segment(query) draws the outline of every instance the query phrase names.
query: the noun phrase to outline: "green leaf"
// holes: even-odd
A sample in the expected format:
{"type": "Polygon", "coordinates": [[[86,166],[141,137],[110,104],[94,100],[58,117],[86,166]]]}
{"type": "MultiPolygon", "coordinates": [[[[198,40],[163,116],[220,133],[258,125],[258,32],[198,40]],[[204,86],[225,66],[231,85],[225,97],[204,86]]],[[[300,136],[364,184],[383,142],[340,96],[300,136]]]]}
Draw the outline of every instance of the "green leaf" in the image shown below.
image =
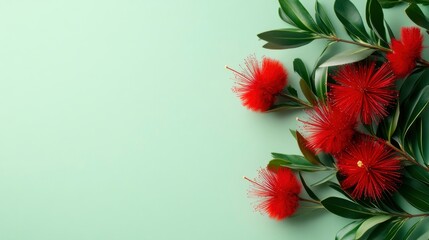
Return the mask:
{"type": "Polygon", "coordinates": [[[320,162],[316,155],[315,155],[313,151],[310,150],[307,146],[307,140],[303,137],[299,131],[296,131],[297,141],[299,147],[305,158],[314,165],[320,165],[320,162]]]}
{"type": "Polygon", "coordinates": [[[385,240],[390,240],[395,239],[395,238],[400,230],[403,226],[407,220],[408,219],[403,219],[395,222],[390,228],[386,236],[385,235],[385,240]]]}
{"type": "Polygon", "coordinates": [[[278,45],[271,43],[267,43],[263,45],[263,48],[274,50],[279,50],[287,49],[291,48],[287,46],[278,45]]]}
{"type": "Polygon", "coordinates": [[[418,209],[422,211],[429,211],[429,187],[426,185],[417,181],[408,179],[407,181],[403,183],[402,187],[399,189],[399,193],[413,206],[418,209]]]}
{"type": "Polygon", "coordinates": [[[386,27],[387,28],[390,40],[395,39],[395,36],[389,24],[385,21],[386,27]]]}
{"type": "Polygon", "coordinates": [[[283,8],[279,8],[278,13],[280,18],[285,22],[291,25],[296,27],[295,23],[286,15],[282,9],[283,8]]]}
{"type": "Polygon", "coordinates": [[[297,97],[298,97],[298,93],[296,89],[289,85],[287,88],[288,93],[292,96],[297,97]]]}
{"type": "Polygon", "coordinates": [[[424,161],[426,165],[429,165],[429,122],[429,112],[428,110],[424,111],[424,112],[421,117],[422,121],[422,138],[421,140],[422,146],[426,146],[424,147],[422,147],[422,156],[424,161]]]}
{"type": "Polygon", "coordinates": [[[368,0],[367,2],[366,11],[367,25],[373,30],[377,36],[385,42],[387,42],[386,35],[386,31],[384,25],[384,15],[381,6],[377,0],[368,0]]]}
{"type": "Polygon", "coordinates": [[[300,2],[299,0],[279,0],[280,5],[283,11],[288,17],[298,28],[312,32],[320,32],[320,30],[309,13],[308,12],[300,2]]]}
{"type": "Polygon", "coordinates": [[[276,153],[272,153],[272,155],[274,159],[269,162],[268,167],[270,168],[287,167],[295,170],[308,171],[325,171],[333,169],[328,167],[322,166],[318,166],[314,165],[302,156],[296,155],[291,155],[276,153]]]}
{"type": "Polygon", "coordinates": [[[420,181],[428,185],[429,185],[429,172],[428,172],[421,167],[420,167],[416,165],[412,165],[405,167],[406,170],[411,177],[420,181]]]}
{"type": "Polygon", "coordinates": [[[314,83],[316,94],[318,98],[324,102],[327,97],[327,86],[328,72],[328,68],[317,68],[315,72],[314,83]]]}
{"type": "Polygon", "coordinates": [[[317,23],[320,28],[322,28],[327,35],[335,35],[335,29],[330,20],[328,15],[322,6],[318,1],[316,1],[315,10],[315,18],[317,23]]]}
{"type": "Polygon", "coordinates": [[[390,141],[392,136],[395,131],[397,127],[400,114],[400,106],[398,102],[394,113],[388,116],[384,121],[387,125],[386,138],[387,136],[388,141],[390,141]]]}
{"type": "Polygon", "coordinates": [[[362,207],[362,206],[348,200],[336,197],[329,197],[321,201],[322,205],[329,211],[339,216],[347,218],[356,219],[366,218],[372,215],[372,214],[369,210],[369,209],[362,207]]]}
{"type": "Polygon", "coordinates": [[[313,187],[321,185],[329,181],[335,177],[337,173],[338,172],[334,171],[333,172],[329,174],[320,180],[316,182],[311,185],[313,187]]]}
{"type": "Polygon", "coordinates": [[[414,231],[422,221],[425,218],[420,218],[420,220],[414,223],[409,229],[403,238],[405,240],[410,240],[410,238],[414,231]]]}
{"type": "Polygon", "coordinates": [[[320,67],[325,67],[341,65],[360,61],[368,57],[374,52],[375,52],[375,49],[372,49],[363,47],[359,47],[359,48],[342,52],[330,58],[320,65],[320,67]]]}
{"type": "Polygon", "coordinates": [[[351,237],[354,236],[356,231],[362,222],[361,220],[359,221],[354,221],[348,224],[341,229],[340,229],[336,235],[335,240],[343,240],[351,237]]]}
{"type": "Polygon", "coordinates": [[[409,6],[405,11],[409,18],[415,23],[419,26],[420,26],[428,30],[429,30],[429,21],[417,4],[413,3],[409,5],[409,6]]]}
{"type": "Polygon", "coordinates": [[[405,102],[401,116],[403,116],[402,120],[400,117],[400,124],[402,128],[401,129],[403,130],[402,135],[402,139],[404,139],[408,131],[412,125],[416,120],[422,113],[429,103],[429,85],[425,87],[418,93],[410,97],[407,102],[405,102]]]}
{"type": "Polygon", "coordinates": [[[400,0],[378,0],[378,1],[383,8],[390,8],[398,5],[404,3],[400,0]]]}
{"type": "Polygon", "coordinates": [[[310,85],[311,87],[311,83],[310,78],[308,74],[308,72],[305,65],[301,59],[299,58],[295,58],[293,62],[293,67],[295,72],[304,80],[305,80],[309,87],[310,85]]]}
{"type": "Polygon", "coordinates": [[[294,48],[302,46],[307,44],[313,41],[317,36],[313,34],[306,31],[301,30],[297,29],[290,28],[286,29],[282,29],[269,31],[258,34],[259,38],[268,42],[272,44],[264,47],[269,47],[274,46],[278,49],[279,48],[287,49],[288,48],[294,48]]]}
{"type": "Polygon", "coordinates": [[[400,88],[399,99],[400,103],[402,104],[405,100],[409,99],[411,93],[415,90],[417,85],[421,82],[425,82],[423,80],[429,71],[421,71],[410,75],[405,79],[404,79],[403,83],[400,88]]]}
{"type": "Polygon", "coordinates": [[[300,85],[301,90],[305,97],[309,102],[309,103],[313,104],[317,101],[311,89],[303,79],[301,79],[299,83],[300,85]]]}
{"type": "Polygon", "coordinates": [[[303,186],[309,196],[314,200],[318,201],[320,200],[315,194],[308,186],[305,181],[304,178],[303,178],[301,173],[299,173],[299,176],[303,186]]]}
{"type": "Polygon", "coordinates": [[[390,219],[393,216],[385,215],[378,215],[367,219],[360,225],[356,232],[355,238],[358,239],[362,237],[366,232],[377,225],[390,219]]]}
{"type": "Polygon", "coordinates": [[[338,18],[344,26],[348,33],[352,38],[356,38],[366,42],[368,41],[369,37],[364,26],[362,19],[357,9],[350,0],[335,0],[334,10],[338,18]]]}
{"type": "Polygon", "coordinates": [[[273,112],[286,110],[290,110],[301,109],[305,108],[305,107],[301,105],[294,102],[288,102],[284,103],[281,103],[272,105],[266,112],[273,112]]]}

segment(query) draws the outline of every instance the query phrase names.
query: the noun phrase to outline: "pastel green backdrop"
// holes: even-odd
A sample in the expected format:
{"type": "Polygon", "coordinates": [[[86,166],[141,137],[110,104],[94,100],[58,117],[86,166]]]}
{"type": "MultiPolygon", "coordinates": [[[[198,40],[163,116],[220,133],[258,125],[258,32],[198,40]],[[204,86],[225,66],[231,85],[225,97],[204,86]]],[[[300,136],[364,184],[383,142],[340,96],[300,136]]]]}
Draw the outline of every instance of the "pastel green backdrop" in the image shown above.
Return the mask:
{"type": "MultiPolygon", "coordinates": [[[[253,201],[246,196],[249,184],[242,179],[243,175],[254,177],[270,158],[270,151],[300,153],[288,129],[296,127],[295,114],[258,114],[245,110],[230,89],[233,85],[232,74],[224,69],[225,63],[237,69],[247,55],[266,56],[280,59],[290,71],[290,81],[298,80],[291,67],[294,57],[301,57],[308,66],[312,66],[323,45],[323,40],[298,49],[278,51],[262,50],[263,42],[257,39],[256,33],[286,26],[277,16],[278,1],[257,1],[235,0],[208,1],[188,0],[179,1],[119,0],[18,0],[0,2],[0,80],[0,240],[43,240],[190,239],[244,239],[249,240],[272,239],[333,239],[336,232],[349,221],[326,213],[310,216],[298,216],[282,222],[276,222],[253,211],[253,201]]],[[[402,13],[403,8],[385,11],[395,33],[399,33],[399,26],[410,23],[402,13]]],[[[333,17],[332,1],[324,0],[323,4],[333,17]]],[[[312,12],[314,1],[302,1],[312,12]]],[[[364,10],[364,1],[354,1],[360,10],[364,10]]]]}

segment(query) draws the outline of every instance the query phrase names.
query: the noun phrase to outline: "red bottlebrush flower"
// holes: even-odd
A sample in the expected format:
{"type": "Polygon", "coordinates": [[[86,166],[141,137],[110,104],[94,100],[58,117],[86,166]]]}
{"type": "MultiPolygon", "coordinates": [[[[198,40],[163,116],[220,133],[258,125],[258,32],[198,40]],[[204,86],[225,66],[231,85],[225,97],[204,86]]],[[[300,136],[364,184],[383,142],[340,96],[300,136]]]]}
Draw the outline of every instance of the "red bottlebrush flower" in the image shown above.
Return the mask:
{"type": "Polygon", "coordinates": [[[331,154],[336,154],[342,151],[349,145],[355,133],[355,128],[357,123],[355,118],[340,111],[329,105],[319,105],[314,108],[314,111],[309,111],[309,121],[300,120],[304,125],[304,131],[310,134],[307,138],[309,148],[315,150],[316,152],[320,150],[331,154]]]}
{"type": "Polygon", "coordinates": [[[299,195],[301,191],[301,186],[296,177],[290,169],[286,168],[280,168],[276,170],[260,169],[258,178],[254,181],[247,178],[244,178],[252,183],[252,189],[249,191],[251,195],[261,198],[259,203],[256,207],[257,210],[267,214],[272,218],[279,220],[284,219],[294,214],[299,205],[299,195]]]}
{"type": "Polygon", "coordinates": [[[358,140],[356,144],[351,145],[347,150],[337,157],[339,174],[345,178],[341,182],[342,188],[349,192],[354,199],[363,199],[378,200],[382,198],[384,194],[390,194],[396,191],[399,185],[401,177],[400,169],[401,169],[399,158],[392,149],[388,148],[383,142],[372,139],[369,137],[363,137],[358,140]]]}
{"type": "Polygon", "coordinates": [[[346,65],[340,68],[333,77],[337,84],[330,84],[331,89],[329,95],[333,105],[342,111],[355,117],[359,117],[365,124],[369,124],[382,118],[388,115],[387,107],[395,102],[397,95],[395,88],[395,77],[388,64],[383,64],[380,68],[376,69],[375,62],[370,63],[352,64],[346,65]]]}
{"type": "Polygon", "coordinates": [[[410,27],[406,28],[401,28],[401,40],[392,39],[391,47],[392,52],[387,54],[387,58],[389,61],[393,71],[397,77],[404,77],[409,74],[413,70],[416,65],[416,60],[422,57],[421,56],[423,48],[423,36],[420,31],[418,27],[410,27]]]}
{"type": "Polygon", "coordinates": [[[245,61],[246,68],[243,68],[242,74],[239,72],[227,67],[230,70],[234,72],[238,84],[233,89],[241,99],[243,103],[243,105],[252,110],[262,112],[267,111],[274,103],[275,99],[275,95],[281,92],[287,84],[287,72],[283,66],[279,61],[268,58],[263,58],[261,66],[255,57],[251,56],[245,61]]]}

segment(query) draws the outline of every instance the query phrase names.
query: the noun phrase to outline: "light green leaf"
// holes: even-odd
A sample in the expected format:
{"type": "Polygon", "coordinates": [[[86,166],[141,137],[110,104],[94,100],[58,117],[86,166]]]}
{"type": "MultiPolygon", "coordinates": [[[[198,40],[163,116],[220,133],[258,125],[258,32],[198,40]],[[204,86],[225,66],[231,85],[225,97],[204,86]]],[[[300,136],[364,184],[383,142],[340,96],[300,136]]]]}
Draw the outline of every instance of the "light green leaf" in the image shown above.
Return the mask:
{"type": "Polygon", "coordinates": [[[363,47],[359,47],[359,48],[342,52],[330,58],[320,65],[320,67],[325,67],[341,65],[360,61],[370,56],[375,50],[376,49],[371,49],[363,47]]]}
{"type": "Polygon", "coordinates": [[[314,83],[316,94],[320,100],[324,102],[327,97],[327,86],[328,72],[328,68],[317,68],[315,72],[314,83]]]}
{"type": "Polygon", "coordinates": [[[403,220],[399,220],[392,225],[389,230],[386,236],[385,235],[385,240],[391,240],[395,239],[395,238],[400,230],[403,226],[407,220],[408,219],[401,219],[403,220]]]}
{"type": "Polygon", "coordinates": [[[329,181],[335,177],[337,173],[336,171],[335,171],[331,173],[327,175],[327,176],[316,182],[311,185],[313,187],[321,185],[329,181]]]}
{"type": "Polygon", "coordinates": [[[305,178],[303,178],[301,173],[299,173],[299,176],[302,184],[308,195],[314,200],[318,201],[320,200],[313,191],[309,188],[304,179],[305,178]]]}
{"type": "Polygon", "coordinates": [[[393,216],[385,215],[378,215],[367,219],[360,225],[356,232],[355,238],[358,239],[362,237],[366,232],[377,225],[390,219],[393,216]]]}
{"type": "Polygon", "coordinates": [[[360,225],[363,222],[360,220],[358,221],[354,221],[348,224],[341,229],[340,229],[336,235],[335,240],[344,240],[353,236],[354,236],[357,229],[360,225]]]}

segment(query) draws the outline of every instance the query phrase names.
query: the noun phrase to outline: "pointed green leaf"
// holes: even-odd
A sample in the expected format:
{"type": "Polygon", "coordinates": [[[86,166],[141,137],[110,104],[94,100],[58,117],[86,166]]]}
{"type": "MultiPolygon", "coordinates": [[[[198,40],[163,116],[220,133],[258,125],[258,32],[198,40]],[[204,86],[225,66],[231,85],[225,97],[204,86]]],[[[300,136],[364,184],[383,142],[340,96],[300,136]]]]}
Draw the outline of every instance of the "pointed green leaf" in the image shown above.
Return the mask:
{"type": "Polygon", "coordinates": [[[291,25],[296,27],[295,23],[286,15],[282,9],[283,8],[279,8],[278,13],[281,19],[285,22],[291,25]]]}
{"type": "Polygon", "coordinates": [[[421,167],[416,165],[410,165],[405,168],[411,177],[429,185],[429,172],[425,170],[421,167]]]}
{"type": "Polygon", "coordinates": [[[362,206],[353,202],[349,201],[348,200],[336,197],[329,197],[321,201],[322,205],[329,211],[339,216],[347,218],[356,219],[366,218],[371,216],[372,215],[370,211],[362,206]]]}
{"type": "Polygon", "coordinates": [[[316,155],[315,155],[313,151],[310,150],[307,146],[307,140],[303,137],[299,131],[296,131],[297,141],[299,147],[305,158],[314,165],[320,165],[320,162],[316,155]]]}
{"type": "Polygon", "coordinates": [[[399,189],[399,193],[413,206],[418,209],[422,211],[429,211],[429,187],[426,185],[422,183],[415,181],[409,180],[405,182],[404,182],[402,187],[399,189]]]}
{"type": "Polygon", "coordinates": [[[288,93],[292,96],[297,97],[298,97],[298,93],[296,89],[289,85],[287,88],[288,93]]]}
{"type": "Polygon", "coordinates": [[[299,83],[300,85],[301,90],[305,97],[308,101],[309,103],[313,104],[317,101],[311,89],[303,79],[301,79],[299,83]]]}
{"type": "Polygon", "coordinates": [[[320,200],[315,194],[308,186],[305,181],[304,178],[303,178],[301,173],[299,173],[299,176],[302,184],[308,195],[314,200],[318,201],[320,200]]]}
{"type": "Polygon", "coordinates": [[[367,219],[360,225],[356,232],[355,238],[358,239],[362,237],[366,232],[377,225],[390,219],[393,216],[385,215],[378,215],[367,219]]]}
{"type": "Polygon", "coordinates": [[[365,28],[361,17],[359,12],[355,6],[351,1],[347,0],[336,0],[334,4],[334,9],[336,14],[338,18],[344,26],[350,36],[357,38],[365,42],[367,42],[369,38],[365,28]]]}
{"type": "Polygon", "coordinates": [[[386,236],[385,235],[385,240],[391,240],[395,239],[395,238],[400,230],[403,226],[407,220],[408,219],[403,219],[395,222],[390,228],[386,236]]]}
{"type": "Polygon", "coordinates": [[[428,30],[429,30],[429,21],[417,4],[413,3],[409,5],[409,6],[405,11],[410,19],[419,26],[420,26],[428,30]]]}
{"type": "Polygon", "coordinates": [[[294,102],[288,102],[284,103],[281,103],[272,105],[266,112],[274,112],[286,110],[290,110],[301,109],[305,108],[305,107],[301,105],[294,102]]]}
{"type": "Polygon", "coordinates": [[[336,235],[335,240],[342,240],[350,238],[352,236],[354,236],[356,231],[362,222],[361,220],[359,221],[354,221],[348,224],[341,229],[340,229],[336,235]]]}
{"type": "Polygon", "coordinates": [[[409,229],[405,235],[403,239],[406,240],[411,240],[410,236],[411,238],[411,236],[414,232],[414,231],[420,224],[424,218],[420,218],[419,221],[415,222],[409,229]]]}
{"type": "Polygon", "coordinates": [[[315,71],[314,84],[315,88],[317,97],[324,102],[327,97],[327,86],[328,72],[328,68],[319,68],[315,71]]]}
{"type": "Polygon", "coordinates": [[[328,35],[335,35],[335,29],[330,20],[328,15],[322,6],[318,1],[316,1],[315,10],[315,18],[317,23],[320,28],[324,30],[324,32],[328,35]]]}
{"type": "Polygon", "coordinates": [[[429,110],[425,110],[421,117],[422,119],[422,128],[421,132],[422,137],[421,141],[422,145],[422,156],[425,164],[428,165],[429,165],[429,121],[429,110]]]}
{"type": "Polygon", "coordinates": [[[311,185],[313,187],[321,185],[329,181],[335,177],[337,173],[336,171],[335,171],[331,173],[326,176],[320,180],[316,182],[311,185]]]}
{"type": "Polygon", "coordinates": [[[386,31],[384,25],[384,15],[381,6],[377,0],[369,0],[367,1],[366,12],[367,24],[375,33],[379,38],[386,42],[386,31]]]}
{"type": "MultiPolygon", "coordinates": [[[[278,48],[294,48],[302,46],[307,44],[313,41],[313,40],[318,37],[306,31],[301,31],[303,30],[288,28],[290,29],[282,29],[269,31],[258,34],[259,38],[268,42],[272,44],[278,48]]],[[[273,45],[264,46],[264,47],[269,47],[273,45]]]]}
{"type": "Polygon", "coordinates": [[[308,12],[300,2],[299,0],[279,0],[280,5],[283,11],[288,17],[298,28],[312,32],[320,32],[320,30],[309,13],[308,12]]]}
{"type": "Polygon", "coordinates": [[[295,58],[293,62],[293,66],[294,70],[302,79],[306,81],[309,86],[311,86],[310,78],[308,74],[308,72],[305,65],[301,59],[299,58],[295,58]]]}
{"type": "Polygon", "coordinates": [[[404,139],[408,131],[412,125],[416,120],[422,113],[428,105],[429,103],[429,85],[420,90],[415,96],[411,96],[409,100],[404,105],[404,107],[403,114],[400,115],[404,117],[399,119],[403,121],[400,121],[401,126],[403,130],[402,135],[402,139],[404,139]]]}
{"type": "Polygon", "coordinates": [[[359,48],[342,52],[330,58],[320,65],[320,67],[325,67],[341,65],[360,61],[370,56],[375,50],[376,49],[371,49],[363,47],[359,47],[359,48]]]}
{"type": "Polygon", "coordinates": [[[395,39],[395,36],[389,24],[385,21],[386,28],[387,28],[390,40],[391,41],[393,39],[395,39]]]}
{"type": "Polygon", "coordinates": [[[378,1],[384,9],[385,8],[390,8],[398,5],[403,3],[402,0],[378,0],[378,1]]]}

